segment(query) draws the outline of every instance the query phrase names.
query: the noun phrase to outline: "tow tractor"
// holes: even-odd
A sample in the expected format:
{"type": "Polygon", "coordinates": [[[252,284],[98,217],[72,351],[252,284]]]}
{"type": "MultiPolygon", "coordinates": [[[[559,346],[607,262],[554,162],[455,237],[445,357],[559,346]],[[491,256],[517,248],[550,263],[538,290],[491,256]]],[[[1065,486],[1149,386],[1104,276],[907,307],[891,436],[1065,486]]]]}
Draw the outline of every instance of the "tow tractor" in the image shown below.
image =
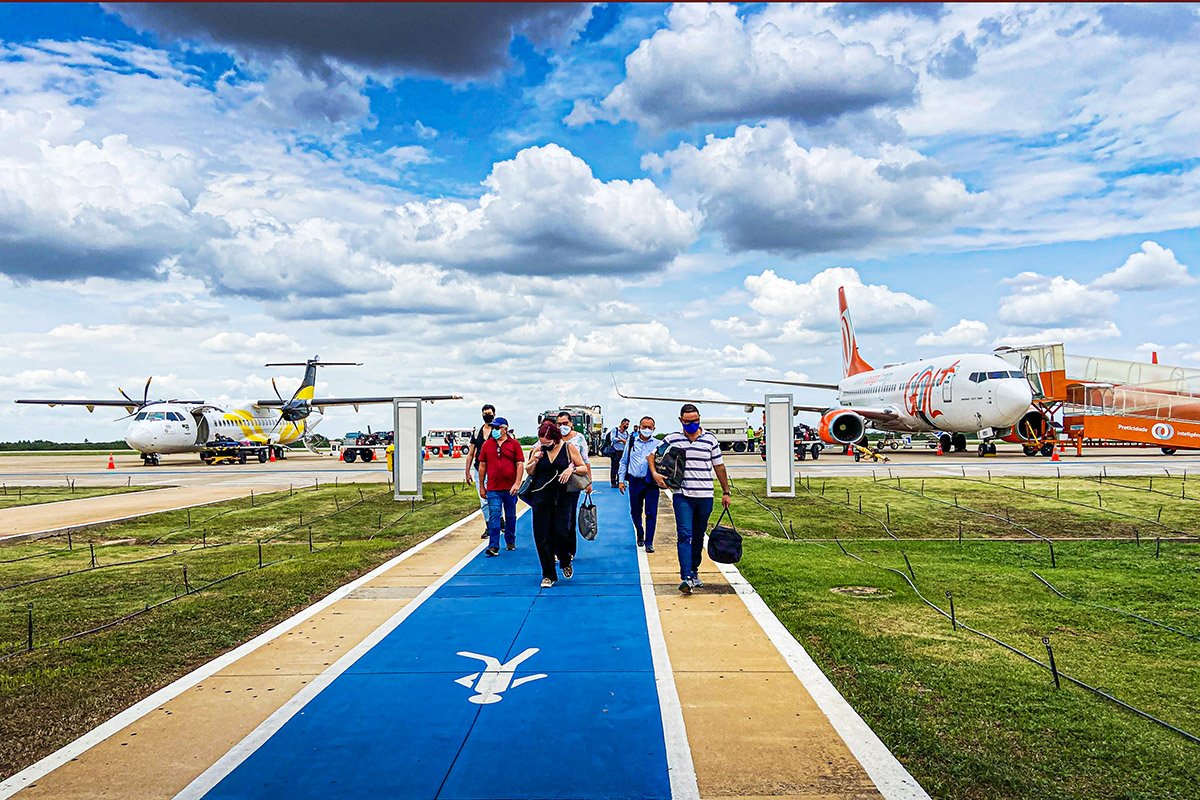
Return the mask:
{"type": "MultiPolygon", "coordinates": [[[[813,429],[808,426],[801,424],[794,426],[793,433],[794,437],[793,441],[794,455],[795,460],[803,461],[810,456],[813,460],[817,460],[826,446],[813,429]]],[[[766,460],[765,448],[761,448],[759,452],[762,460],[766,460]]]]}
{"type": "Polygon", "coordinates": [[[357,459],[367,463],[384,456],[387,446],[392,444],[394,440],[394,432],[388,431],[386,432],[371,432],[359,436],[353,440],[353,444],[344,444],[341,449],[342,459],[348,463],[354,463],[357,459]]]}
{"type": "MultiPolygon", "coordinates": [[[[268,460],[272,446],[246,441],[240,442],[224,436],[220,436],[207,442],[199,454],[202,461],[207,465],[228,464],[233,463],[246,464],[250,458],[256,458],[259,463],[264,463],[268,460]]],[[[277,456],[282,458],[282,448],[276,447],[277,456]]]]}
{"type": "Polygon", "coordinates": [[[854,461],[858,462],[865,457],[874,462],[882,462],[886,463],[890,461],[888,457],[878,450],[874,450],[864,444],[856,443],[848,446],[853,450],[854,461]]]}

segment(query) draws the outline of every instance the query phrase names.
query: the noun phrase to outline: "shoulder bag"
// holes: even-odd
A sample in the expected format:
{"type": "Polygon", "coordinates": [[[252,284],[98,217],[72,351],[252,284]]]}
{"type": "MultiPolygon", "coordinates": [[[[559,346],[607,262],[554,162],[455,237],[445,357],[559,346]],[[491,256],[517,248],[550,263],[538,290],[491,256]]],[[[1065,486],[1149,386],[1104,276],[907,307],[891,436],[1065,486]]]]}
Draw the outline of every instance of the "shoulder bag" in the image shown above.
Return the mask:
{"type": "Polygon", "coordinates": [[[586,495],[583,503],[579,506],[577,514],[578,519],[577,522],[579,533],[583,538],[590,541],[595,539],[598,533],[598,518],[597,509],[590,495],[586,495]]]}

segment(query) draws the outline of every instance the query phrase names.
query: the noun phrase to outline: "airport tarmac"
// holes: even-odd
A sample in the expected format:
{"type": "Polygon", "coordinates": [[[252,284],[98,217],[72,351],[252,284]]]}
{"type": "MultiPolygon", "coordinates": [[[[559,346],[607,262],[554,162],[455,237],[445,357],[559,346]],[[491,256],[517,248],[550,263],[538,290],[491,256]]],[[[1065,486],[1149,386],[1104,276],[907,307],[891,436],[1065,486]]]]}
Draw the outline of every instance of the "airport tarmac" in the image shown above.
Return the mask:
{"type": "MultiPolygon", "coordinates": [[[[108,454],[0,456],[0,483],[11,485],[62,485],[69,479],[82,486],[133,485],[165,487],[159,490],[0,510],[0,538],[27,535],[248,496],[251,492],[263,493],[332,482],[386,482],[389,476],[384,462],[346,464],[331,457],[302,452],[278,462],[207,466],[193,455],[166,456],[159,467],[144,467],[136,454],[115,456],[115,469],[107,470],[108,454]]],[[[830,449],[818,460],[795,461],[796,475],[835,477],[904,475],[913,477],[1009,475],[1116,475],[1200,473],[1200,451],[1167,456],[1152,448],[1115,447],[1086,449],[1081,457],[1068,452],[1056,463],[1045,457],[1027,457],[1014,445],[1002,445],[998,455],[982,458],[973,452],[939,456],[927,449],[886,451],[887,462],[857,461],[830,449]]],[[[428,483],[452,483],[462,481],[465,460],[433,457],[425,462],[424,480],[428,483]]],[[[731,477],[760,479],[766,475],[761,456],[727,454],[725,458],[731,477]]],[[[598,475],[607,465],[606,458],[597,459],[598,475]]]]}

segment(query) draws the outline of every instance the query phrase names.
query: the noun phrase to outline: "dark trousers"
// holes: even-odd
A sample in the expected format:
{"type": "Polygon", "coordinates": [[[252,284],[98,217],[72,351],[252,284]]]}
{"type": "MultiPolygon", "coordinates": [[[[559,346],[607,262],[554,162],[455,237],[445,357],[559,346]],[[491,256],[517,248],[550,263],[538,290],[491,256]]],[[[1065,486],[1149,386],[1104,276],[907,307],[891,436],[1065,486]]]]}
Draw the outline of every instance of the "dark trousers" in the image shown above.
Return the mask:
{"type": "Polygon", "coordinates": [[[569,541],[569,553],[571,560],[576,557],[578,543],[577,512],[583,492],[571,492],[563,494],[562,502],[569,504],[569,519],[567,525],[569,541]]]}
{"type": "Polygon", "coordinates": [[[676,520],[678,544],[678,555],[682,580],[696,577],[702,560],[705,533],[713,506],[713,497],[687,497],[676,491],[673,495],[673,508],[676,520]]]}
{"type": "Polygon", "coordinates": [[[660,491],[659,487],[651,480],[634,476],[627,476],[631,517],[636,531],[638,541],[643,541],[648,546],[652,546],[656,527],[656,520],[660,491]],[[645,523],[643,528],[643,510],[645,517],[645,523]]]}
{"type": "Polygon", "coordinates": [[[532,507],[533,518],[532,523],[534,540],[540,563],[543,577],[555,582],[558,577],[555,561],[556,557],[561,565],[570,564],[572,559],[571,550],[575,536],[569,525],[573,515],[572,511],[577,500],[577,494],[560,492],[555,499],[541,502],[532,507]]]}
{"type": "Polygon", "coordinates": [[[517,497],[508,491],[488,490],[487,495],[488,512],[487,530],[489,534],[489,548],[498,548],[502,531],[507,544],[515,544],[516,538],[515,534],[517,497]]]}
{"type": "Polygon", "coordinates": [[[618,485],[619,469],[620,462],[623,455],[623,451],[618,450],[614,455],[610,457],[610,484],[614,487],[618,485]]]}

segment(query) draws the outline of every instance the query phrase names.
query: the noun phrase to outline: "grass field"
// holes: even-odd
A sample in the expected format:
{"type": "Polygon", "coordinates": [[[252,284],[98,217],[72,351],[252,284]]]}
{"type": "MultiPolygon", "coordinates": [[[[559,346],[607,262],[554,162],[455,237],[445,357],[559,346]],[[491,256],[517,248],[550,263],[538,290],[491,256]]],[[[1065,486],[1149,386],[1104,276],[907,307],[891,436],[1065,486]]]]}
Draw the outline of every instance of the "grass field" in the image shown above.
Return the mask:
{"type": "Polygon", "coordinates": [[[257,634],[477,508],[478,497],[450,486],[429,487],[426,502],[409,505],[393,501],[387,486],[344,484],[242,499],[186,511],[174,511],[74,532],[70,543],[62,536],[0,548],[0,653],[9,656],[0,661],[0,775],[8,775],[46,755],[146,695],[257,634]],[[144,612],[106,630],[61,643],[60,639],[139,612],[144,612]],[[22,653],[27,645],[28,603],[33,603],[34,650],[22,653]],[[260,540],[264,567],[258,569],[260,540]],[[145,612],[146,606],[172,601],[145,612]]]}
{"type": "Polygon", "coordinates": [[[959,628],[920,600],[900,573],[913,574],[916,589],[945,611],[951,591],[958,619],[1045,662],[1048,636],[1059,669],[1190,733],[1200,735],[1200,541],[1190,538],[1200,527],[1181,481],[1155,480],[1122,478],[1128,489],[1089,479],[982,481],[927,479],[922,497],[919,479],[874,483],[868,479],[829,480],[822,500],[818,482],[794,499],[762,499],[762,482],[739,480],[734,519],[748,536],[741,570],[849,701],[935,798],[1196,798],[1200,791],[1200,745],[1074,685],[1055,688],[1051,673],[1000,646],[959,628]],[[1048,545],[1015,525],[1054,539],[1056,567],[1051,567],[1048,545]],[[1072,600],[1057,596],[1033,575],[1035,571],[1072,600]],[[1157,626],[1118,612],[1131,612],[1177,630],[1157,626]],[[775,512],[774,516],[753,501],[751,491],[775,512]],[[784,529],[804,539],[788,542],[784,529]]]}
{"type": "Polygon", "coordinates": [[[19,486],[3,485],[0,489],[0,509],[101,496],[134,492],[163,487],[131,486],[81,487],[71,485],[55,486],[19,486]]]}

